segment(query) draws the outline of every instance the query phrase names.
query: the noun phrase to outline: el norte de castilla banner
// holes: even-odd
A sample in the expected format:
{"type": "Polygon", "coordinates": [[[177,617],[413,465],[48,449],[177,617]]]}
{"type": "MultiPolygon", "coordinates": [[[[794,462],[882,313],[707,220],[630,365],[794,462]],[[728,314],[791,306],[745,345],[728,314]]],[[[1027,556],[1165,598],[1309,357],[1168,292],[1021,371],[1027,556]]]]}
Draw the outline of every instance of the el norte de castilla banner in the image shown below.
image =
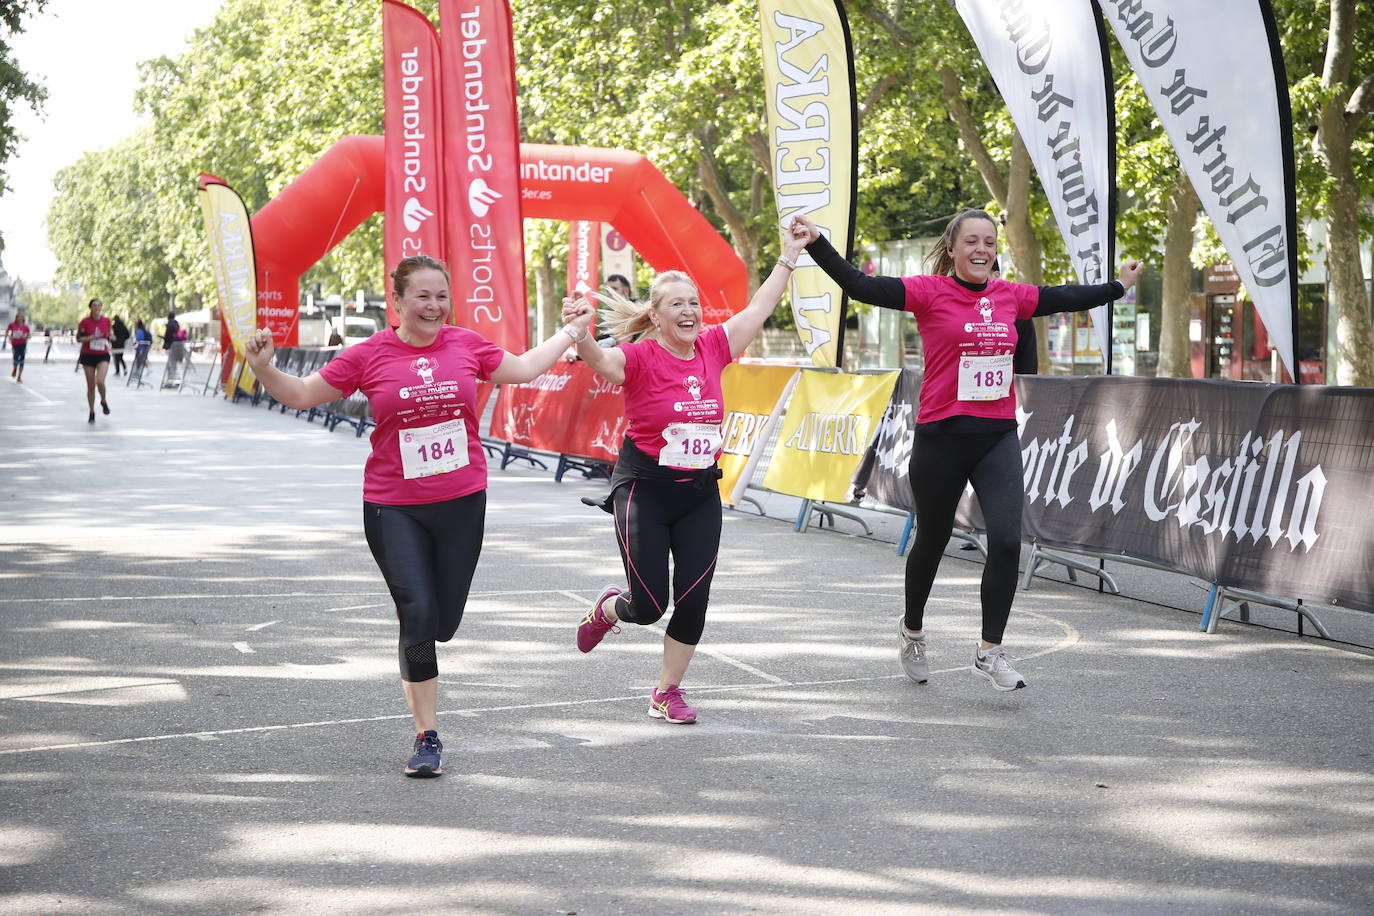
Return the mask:
{"type": "Polygon", "coordinates": [[[1295,171],[1288,83],[1269,0],[1099,0],[1107,20],[1138,77],[1214,227],[1293,379],[1298,380],[1294,341],[1297,278],[1295,171]]]}
{"type": "MultiPolygon", "coordinates": [[[[1369,558],[1374,555],[1369,467],[1374,467],[1374,390],[1206,380],[1151,379],[1115,376],[1074,378],[1017,375],[1024,499],[1023,536],[1042,545],[1143,559],[1213,583],[1374,612],[1374,579],[1369,574],[1369,558]]],[[[914,439],[914,410],[920,379],[907,369],[856,483],[876,500],[912,511],[908,470],[914,439]]],[[[959,510],[960,527],[982,528],[976,501],[968,492],[959,510]]]]}
{"type": "MultiPolygon", "coordinates": [[[[780,227],[785,230],[794,214],[810,217],[840,253],[852,257],[857,186],[857,110],[850,36],[841,0],[759,0],[769,146],[780,227]]],[[[798,259],[790,281],[792,311],[801,342],[815,366],[839,366],[843,351],[845,296],[805,252],[798,259]]]]}
{"type": "MultiPolygon", "coordinates": [[[[1080,283],[1103,284],[1114,277],[1115,183],[1115,134],[1114,93],[1105,30],[1091,0],[956,0],[955,4],[1000,91],[1034,165],[1080,283]]],[[[1111,357],[1109,305],[1092,309],[1093,323],[1104,359],[1111,357]]]]}

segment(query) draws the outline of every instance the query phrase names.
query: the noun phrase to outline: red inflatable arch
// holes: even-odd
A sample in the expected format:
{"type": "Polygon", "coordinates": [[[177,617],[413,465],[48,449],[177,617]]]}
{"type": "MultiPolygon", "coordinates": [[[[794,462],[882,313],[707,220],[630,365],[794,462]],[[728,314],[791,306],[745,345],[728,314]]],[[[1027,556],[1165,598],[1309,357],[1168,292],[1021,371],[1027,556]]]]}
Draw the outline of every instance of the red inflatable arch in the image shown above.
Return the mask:
{"type": "MultiPolygon", "coordinates": [[[[724,239],[646,157],[626,150],[521,144],[522,214],[528,218],[596,220],[611,223],[654,270],[684,269],[698,285],[707,323],[719,323],[745,306],[748,294],[748,268],[724,239]]],[[[257,262],[260,325],[271,328],[280,346],[295,345],[300,276],[368,217],[383,209],[383,137],[352,134],[341,139],[251,218],[257,262]]]]}

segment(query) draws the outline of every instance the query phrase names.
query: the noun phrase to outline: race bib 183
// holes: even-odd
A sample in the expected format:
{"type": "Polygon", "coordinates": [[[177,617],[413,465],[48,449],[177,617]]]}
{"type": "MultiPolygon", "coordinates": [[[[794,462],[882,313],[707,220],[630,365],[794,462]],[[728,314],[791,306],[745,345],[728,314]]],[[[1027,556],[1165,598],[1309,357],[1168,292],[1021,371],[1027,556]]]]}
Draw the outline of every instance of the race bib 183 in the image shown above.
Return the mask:
{"type": "Polygon", "coordinates": [[[959,358],[958,385],[958,399],[965,401],[984,401],[999,400],[1008,396],[1013,376],[1013,357],[1011,353],[986,356],[963,356],[959,358]]]}

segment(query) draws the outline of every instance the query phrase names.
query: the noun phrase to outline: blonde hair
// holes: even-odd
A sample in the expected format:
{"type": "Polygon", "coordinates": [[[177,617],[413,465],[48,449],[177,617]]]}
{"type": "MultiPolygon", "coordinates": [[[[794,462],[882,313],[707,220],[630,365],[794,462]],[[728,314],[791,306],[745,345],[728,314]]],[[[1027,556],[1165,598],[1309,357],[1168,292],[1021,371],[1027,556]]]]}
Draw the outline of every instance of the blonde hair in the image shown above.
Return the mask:
{"type": "Polygon", "coordinates": [[[961,211],[950,220],[937,246],[928,253],[924,260],[931,274],[939,276],[948,276],[954,274],[954,259],[950,250],[954,245],[962,224],[971,219],[979,219],[989,221],[997,231],[999,223],[985,210],[972,208],[961,211]]]}
{"type": "Polygon", "coordinates": [[[650,310],[658,307],[665,297],[664,289],[669,283],[682,282],[698,289],[691,277],[682,271],[670,270],[657,275],[649,287],[649,301],[645,303],[631,301],[614,292],[589,292],[586,296],[603,304],[599,319],[605,331],[619,342],[624,342],[657,337],[657,331],[649,315],[650,310]]]}

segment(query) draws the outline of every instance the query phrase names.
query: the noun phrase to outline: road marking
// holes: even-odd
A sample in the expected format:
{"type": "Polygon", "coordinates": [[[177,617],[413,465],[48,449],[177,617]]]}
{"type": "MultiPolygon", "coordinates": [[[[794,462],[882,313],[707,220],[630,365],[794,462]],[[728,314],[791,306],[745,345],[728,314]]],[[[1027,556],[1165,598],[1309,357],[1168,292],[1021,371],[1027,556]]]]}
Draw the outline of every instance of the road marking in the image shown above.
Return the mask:
{"type": "MultiPolygon", "coordinates": [[[[389,715],[157,735],[0,750],[0,756],[60,750],[91,748],[192,738],[203,741],[217,740],[221,736],[259,733],[309,727],[333,727],[410,719],[410,714],[389,715]]],[[[805,681],[787,681],[716,650],[700,647],[698,652],[762,679],[769,683],[693,686],[693,691],[698,694],[797,688],[828,687],[905,679],[905,674],[877,675],[805,681]]],[[[440,710],[436,715],[469,718],[495,713],[566,708],[640,700],[642,693],[584,699],[522,703],[457,710],[440,710]]],[[[1057,643],[1044,649],[1014,656],[1019,659],[1035,658],[1067,649],[1081,641],[1081,635],[1071,624],[1057,618],[1031,611],[1018,611],[1061,628],[1064,635],[1057,643]]],[[[522,589],[475,593],[471,597],[537,594],[551,594],[548,589],[522,589]]],[[[583,604],[590,600],[570,591],[558,590],[553,593],[583,604]]],[[[972,666],[965,664],[931,671],[936,675],[968,670],[972,666]]],[[[275,595],[256,595],[243,597],[320,597],[306,593],[284,593],[275,595]]],[[[236,642],[233,647],[244,654],[257,654],[246,642],[236,642]]],[[[255,627],[259,629],[280,621],[272,621],[255,627]]],[[[663,632],[663,624],[658,624],[651,628],[663,632]]]]}
{"type": "Polygon", "coordinates": [[[106,596],[27,598],[0,598],[0,604],[45,603],[72,603],[106,601],[201,600],[234,599],[303,598],[332,597],[368,597],[374,595],[380,596],[387,593],[320,593],[293,592],[288,593],[212,594],[187,594],[128,596],[106,596]]]}
{"type": "MultiPolygon", "coordinates": [[[[0,756],[61,750],[92,748],[129,744],[185,739],[212,740],[222,736],[259,733],[309,727],[334,727],[392,721],[409,720],[411,715],[400,714],[250,727],[125,738],[0,750],[0,756]]],[[[436,715],[471,718],[486,714],[522,711],[555,709],[642,700],[643,693],[584,699],[501,705],[460,710],[439,710],[436,715]]],[[[797,688],[829,687],[905,679],[905,674],[896,674],[763,684],[693,686],[693,691],[698,694],[797,688]]],[[[1017,658],[1031,658],[1062,650],[1078,642],[1080,637],[1072,626],[1055,618],[1031,612],[1021,612],[1055,624],[1065,631],[1065,638],[1052,647],[1017,658]]],[[[933,670],[932,674],[944,674],[968,670],[969,664],[933,670]]]]}
{"type": "Polygon", "coordinates": [[[29,384],[21,383],[15,383],[18,388],[47,404],[55,404],[56,402],[46,397],[32,388],[29,384]]]}
{"type": "MultiPolygon", "coordinates": [[[[755,667],[717,650],[698,645],[696,652],[708,656],[770,682],[781,685],[789,683],[784,679],[774,676],[755,667]]],[[[558,590],[557,594],[564,596],[579,604],[587,605],[593,600],[567,590],[558,590]]],[[[666,627],[661,624],[656,624],[651,628],[666,634],[666,627]]]]}
{"type": "Polygon", "coordinates": [[[278,619],[253,625],[246,628],[246,632],[252,632],[259,631],[280,622],[278,619]]]}
{"type": "Polygon", "coordinates": [[[324,609],[324,612],[333,612],[366,609],[372,609],[390,606],[386,603],[370,604],[350,606],[329,608],[324,609]]]}
{"type": "MultiPolygon", "coordinates": [[[[41,597],[35,598],[0,598],[0,604],[51,603],[74,603],[108,601],[198,600],[296,598],[332,598],[389,597],[389,592],[290,592],[284,593],[135,595],[128,596],[41,597]]],[[[550,593],[549,589],[519,589],[515,590],[499,590],[470,593],[469,598],[503,597],[550,593]]],[[[335,611],[389,606],[388,602],[380,604],[328,609],[335,611]]],[[[566,591],[557,593],[567,595],[566,591]]]]}

